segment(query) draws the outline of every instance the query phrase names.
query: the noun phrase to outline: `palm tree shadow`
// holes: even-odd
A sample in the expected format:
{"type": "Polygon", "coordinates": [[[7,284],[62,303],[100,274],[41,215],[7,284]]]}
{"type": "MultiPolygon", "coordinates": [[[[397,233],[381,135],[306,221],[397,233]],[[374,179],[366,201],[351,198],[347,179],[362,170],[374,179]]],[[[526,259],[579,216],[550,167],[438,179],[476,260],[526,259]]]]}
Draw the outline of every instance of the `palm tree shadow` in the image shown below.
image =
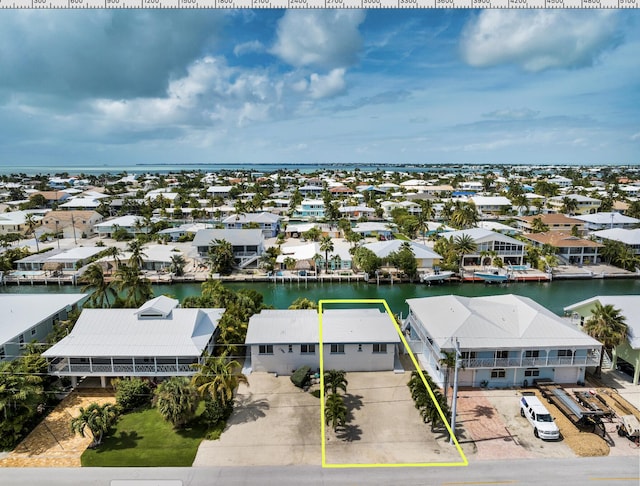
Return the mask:
{"type": "Polygon", "coordinates": [[[361,440],[362,430],[360,426],[352,424],[348,424],[336,430],[336,438],[340,440],[345,441],[352,442],[361,440]]]}
{"type": "Polygon", "coordinates": [[[363,404],[362,400],[363,396],[359,395],[353,395],[347,392],[343,397],[344,403],[347,408],[347,414],[346,421],[349,422],[354,419],[353,410],[360,410],[363,404]]]}
{"type": "Polygon", "coordinates": [[[488,418],[492,418],[495,414],[495,410],[491,407],[487,406],[477,405],[473,410],[476,417],[484,416],[488,418]]]}
{"type": "Polygon", "coordinates": [[[229,425],[245,423],[255,421],[266,416],[264,411],[270,408],[267,400],[262,398],[260,399],[252,399],[250,394],[247,396],[237,397],[234,404],[234,410],[228,422],[229,425]]]}
{"type": "Polygon", "coordinates": [[[115,450],[132,449],[136,447],[138,441],[144,439],[144,436],[139,436],[136,430],[128,432],[123,430],[119,434],[110,436],[103,440],[101,444],[94,448],[99,455],[101,453],[115,450]]]}

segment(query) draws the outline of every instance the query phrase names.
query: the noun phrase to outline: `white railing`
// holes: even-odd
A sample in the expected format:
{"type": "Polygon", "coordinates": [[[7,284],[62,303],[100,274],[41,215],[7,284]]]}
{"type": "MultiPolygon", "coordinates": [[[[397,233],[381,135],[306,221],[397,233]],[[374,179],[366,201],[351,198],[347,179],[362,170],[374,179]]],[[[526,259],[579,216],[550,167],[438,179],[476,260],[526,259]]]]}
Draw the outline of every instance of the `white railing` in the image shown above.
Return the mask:
{"type": "Polygon", "coordinates": [[[461,365],[465,368],[496,368],[519,367],[561,366],[574,366],[578,365],[587,366],[599,365],[599,359],[596,354],[595,356],[579,357],[531,357],[497,358],[474,358],[461,360],[461,365]]]}
{"type": "Polygon", "coordinates": [[[163,375],[180,374],[193,374],[197,370],[189,364],[183,363],[177,364],[173,363],[155,364],[99,364],[73,363],[69,364],[68,360],[63,359],[49,363],[49,373],[59,375],[79,374],[80,373],[88,375],[119,374],[163,375]]]}

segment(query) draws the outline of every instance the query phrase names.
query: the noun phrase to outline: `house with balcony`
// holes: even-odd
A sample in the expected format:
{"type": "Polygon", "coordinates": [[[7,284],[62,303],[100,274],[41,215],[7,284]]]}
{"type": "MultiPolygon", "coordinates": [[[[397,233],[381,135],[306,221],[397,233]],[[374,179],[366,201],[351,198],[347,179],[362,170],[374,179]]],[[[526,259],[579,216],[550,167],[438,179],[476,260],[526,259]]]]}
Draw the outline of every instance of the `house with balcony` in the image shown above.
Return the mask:
{"type": "Polygon", "coordinates": [[[263,212],[259,213],[248,213],[231,215],[221,221],[226,229],[233,229],[260,228],[266,238],[276,237],[280,230],[280,224],[281,216],[267,212],[263,212]]]}
{"type": "MultiPolygon", "coordinates": [[[[400,339],[395,323],[387,313],[374,308],[363,309],[325,309],[322,316],[323,365],[325,369],[340,369],[348,372],[379,371],[392,371],[402,365],[396,364],[400,339]]],[[[263,310],[250,318],[245,343],[247,347],[247,361],[244,368],[252,371],[277,373],[283,375],[290,375],[300,366],[308,366],[314,371],[319,370],[320,362],[319,333],[321,329],[317,310],[263,310]]]]}
{"type": "Polygon", "coordinates": [[[547,200],[547,206],[557,212],[563,212],[564,202],[564,198],[567,197],[575,202],[576,208],[572,213],[576,215],[592,214],[597,212],[602,203],[600,199],[593,198],[577,194],[569,194],[565,196],[556,196],[552,197],[547,200]]]}
{"type": "Polygon", "coordinates": [[[294,218],[311,219],[320,219],[324,218],[325,214],[325,208],[323,200],[309,199],[304,199],[301,203],[295,210],[293,216],[294,218]]]}
{"type": "Polygon", "coordinates": [[[370,218],[375,217],[375,210],[365,205],[358,205],[356,206],[342,206],[338,208],[341,216],[349,220],[357,220],[361,218],[370,218]]]}
{"type": "Polygon", "coordinates": [[[634,371],[632,379],[634,385],[638,385],[640,381],[640,295],[618,295],[614,296],[596,296],[573,304],[564,308],[565,313],[571,315],[571,320],[582,328],[587,320],[592,316],[591,312],[595,307],[597,302],[604,306],[611,305],[616,309],[619,309],[621,314],[625,317],[625,322],[627,326],[627,339],[622,343],[613,349],[612,355],[611,368],[616,369],[618,357],[629,363],[634,367],[634,371]]]}
{"type": "Polygon", "coordinates": [[[46,341],[47,336],[51,333],[58,322],[68,319],[69,313],[76,309],[88,294],[0,294],[0,306],[2,318],[0,322],[0,362],[11,361],[21,355],[27,344],[34,341],[40,343],[46,341]]]}
{"type": "Polygon", "coordinates": [[[471,265],[481,265],[481,256],[489,252],[495,252],[496,256],[502,259],[505,265],[524,265],[524,242],[503,234],[482,228],[472,228],[470,229],[447,232],[442,236],[449,239],[453,238],[453,240],[464,235],[468,235],[476,244],[476,251],[463,255],[462,266],[471,265]]]}
{"type": "Polygon", "coordinates": [[[523,234],[523,237],[530,241],[534,247],[542,248],[543,246],[548,245],[556,248],[556,254],[561,261],[567,264],[576,264],[580,265],[597,263],[600,259],[598,251],[604,246],[600,243],[561,232],[548,232],[542,233],[523,234]]]}
{"type": "Polygon", "coordinates": [[[444,352],[454,352],[457,345],[461,353],[458,379],[459,385],[464,386],[499,388],[531,385],[535,379],[548,378],[558,383],[584,383],[586,369],[599,366],[601,343],[585,334],[566,320],[556,315],[530,298],[510,294],[481,297],[466,297],[453,295],[408,299],[409,313],[403,324],[403,329],[409,340],[410,347],[422,365],[437,383],[442,387],[447,369],[440,364],[444,352]]]}
{"type": "Polygon", "coordinates": [[[501,196],[471,196],[469,201],[474,203],[480,215],[487,216],[497,216],[507,214],[512,208],[512,202],[507,197],[501,196]]]}
{"type": "Polygon", "coordinates": [[[557,231],[567,233],[571,233],[573,228],[575,227],[578,234],[582,235],[585,231],[585,223],[583,220],[558,213],[551,213],[547,214],[541,214],[525,216],[520,216],[515,218],[517,222],[518,229],[525,233],[532,233],[535,228],[534,220],[539,219],[542,223],[548,227],[548,231],[557,231]]]}
{"type": "Polygon", "coordinates": [[[137,309],[84,309],[71,333],[41,355],[47,359],[49,375],[71,377],[74,387],[78,377],[98,376],[104,388],[107,384],[107,379],[111,377],[128,377],[133,376],[153,378],[194,375],[195,370],[192,365],[203,361],[204,355],[212,353],[218,323],[225,309],[183,309],[178,307],[179,301],[161,295],[147,302],[137,309]]]}
{"type": "Polygon", "coordinates": [[[215,240],[224,240],[230,243],[232,247],[232,251],[237,264],[241,268],[246,268],[251,265],[256,264],[259,258],[264,252],[264,236],[261,229],[204,229],[197,232],[191,245],[196,248],[198,256],[203,260],[208,257],[209,249],[215,245],[215,240]]]}

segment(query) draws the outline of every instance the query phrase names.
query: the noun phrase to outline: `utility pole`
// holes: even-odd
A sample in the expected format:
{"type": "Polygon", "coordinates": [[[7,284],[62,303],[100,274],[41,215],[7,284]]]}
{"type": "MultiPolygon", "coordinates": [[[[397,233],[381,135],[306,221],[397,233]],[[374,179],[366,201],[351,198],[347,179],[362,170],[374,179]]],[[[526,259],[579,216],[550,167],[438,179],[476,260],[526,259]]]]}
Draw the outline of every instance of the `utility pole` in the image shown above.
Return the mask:
{"type": "Polygon", "coordinates": [[[58,228],[59,222],[57,219],[55,222],[56,230],[57,248],[60,249],[59,236],[58,228]]]}
{"type": "Polygon", "coordinates": [[[73,230],[74,240],[76,247],[77,245],[76,231],[75,227],[74,216],[72,213],[71,218],[71,219],[73,230]]]}
{"type": "Polygon", "coordinates": [[[456,421],[457,398],[458,388],[458,379],[459,359],[461,355],[458,338],[455,338],[454,346],[456,355],[454,375],[454,385],[452,401],[451,422],[451,427],[452,435],[450,440],[450,444],[454,444],[456,421]]]}

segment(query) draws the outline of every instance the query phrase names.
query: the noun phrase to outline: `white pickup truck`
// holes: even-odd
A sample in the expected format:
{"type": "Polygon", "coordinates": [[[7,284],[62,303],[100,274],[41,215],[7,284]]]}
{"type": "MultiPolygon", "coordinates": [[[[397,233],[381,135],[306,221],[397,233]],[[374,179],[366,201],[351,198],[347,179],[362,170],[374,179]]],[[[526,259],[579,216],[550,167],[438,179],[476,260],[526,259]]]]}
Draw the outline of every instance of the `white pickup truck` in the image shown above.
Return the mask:
{"type": "Polygon", "coordinates": [[[533,427],[535,437],[545,440],[556,440],[560,438],[560,432],[552,416],[536,396],[527,395],[520,398],[520,413],[522,417],[526,417],[533,427]]]}

